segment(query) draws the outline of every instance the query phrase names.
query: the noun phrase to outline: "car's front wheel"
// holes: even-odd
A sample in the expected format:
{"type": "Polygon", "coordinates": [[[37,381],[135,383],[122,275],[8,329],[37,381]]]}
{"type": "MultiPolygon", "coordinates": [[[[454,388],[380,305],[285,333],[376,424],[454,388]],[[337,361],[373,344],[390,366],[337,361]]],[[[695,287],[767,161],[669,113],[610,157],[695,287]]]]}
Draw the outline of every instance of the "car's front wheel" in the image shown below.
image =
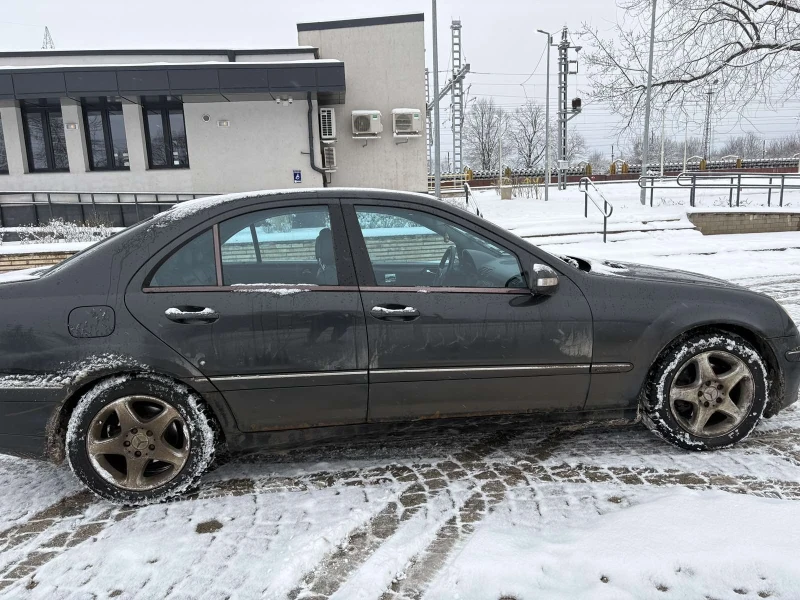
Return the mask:
{"type": "Polygon", "coordinates": [[[177,494],[194,485],[214,459],[215,436],[200,399],[186,387],[165,378],[150,375],[113,377],[97,384],[80,399],[69,420],[66,442],[67,457],[74,472],[93,492],[112,502],[134,505],[160,501],[177,494]]]}
{"type": "Polygon", "coordinates": [[[689,337],[675,344],[664,352],[655,366],[646,387],[642,404],[643,420],[652,431],[669,442],[684,449],[707,450],[726,447],[745,439],[757,425],[764,411],[768,396],[767,373],[763,362],[757,351],[747,341],[735,334],[716,332],[689,337]]]}

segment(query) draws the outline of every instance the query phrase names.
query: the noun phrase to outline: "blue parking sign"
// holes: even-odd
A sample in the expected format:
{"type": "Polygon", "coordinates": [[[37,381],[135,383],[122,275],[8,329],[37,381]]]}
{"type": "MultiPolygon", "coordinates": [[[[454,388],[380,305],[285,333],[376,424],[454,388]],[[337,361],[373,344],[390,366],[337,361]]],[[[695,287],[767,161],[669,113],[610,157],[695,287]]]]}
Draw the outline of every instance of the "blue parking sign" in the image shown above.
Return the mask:
{"type": "Polygon", "coordinates": [[[297,184],[302,182],[302,177],[301,170],[293,170],[293,182],[297,184]]]}

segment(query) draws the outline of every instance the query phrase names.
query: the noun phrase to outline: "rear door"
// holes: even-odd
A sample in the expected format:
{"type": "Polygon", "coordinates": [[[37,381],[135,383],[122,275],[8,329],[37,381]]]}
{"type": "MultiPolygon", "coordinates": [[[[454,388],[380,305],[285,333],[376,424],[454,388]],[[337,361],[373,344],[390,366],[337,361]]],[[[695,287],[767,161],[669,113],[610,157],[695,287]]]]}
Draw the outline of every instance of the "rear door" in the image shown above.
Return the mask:
{"type": "Polygon", "coordinates": [[[241,431],[258,431],[365,422],[367,410],[366,340],[364,317],[338,203],[311,201],[303,205],[274,202],[225,215],[184,235],[152,259],[127,288],[126,303],[133,315],[147,328],[193,364],[216,385],[226,398],[241,431]]]}
{"type": "Polygon", "coordinates": [[[538,258],[511,243],[456,216],[422,204],[343,199],[343,207],[365,308],[369,348],[370,392],[369,419],[375,421],[576,409],[584,407],[589,382],[592,347],[592,322],[589,306],[581,291],[565,276],[557,292],[551,297],[533,297],[527,287],[524,273],[538,258]]]}

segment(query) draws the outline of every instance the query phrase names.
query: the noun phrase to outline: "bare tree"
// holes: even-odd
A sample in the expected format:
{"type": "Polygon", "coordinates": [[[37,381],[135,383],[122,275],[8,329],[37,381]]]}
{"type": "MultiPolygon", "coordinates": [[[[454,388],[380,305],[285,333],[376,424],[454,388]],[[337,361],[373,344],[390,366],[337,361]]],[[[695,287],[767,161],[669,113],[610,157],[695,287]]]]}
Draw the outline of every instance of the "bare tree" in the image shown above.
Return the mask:
{"type": "Polygon", "coordinates": [[[764,139],[752,132],[748,132],[743,135],[729,138],[721,147],[719,150],[720,155],[725,156],[735,155],[743,159],[747,159],[762,158],[764,151],[764,139]]]}
{"type": "Polygon", "coordinates": [[[542,107],[529,99],[525,104],[517,108],[511,116],[509,134],[515,151],[517,164],[520,168],[529,169],[539,164],[545,156],[545,116],[542,107]]]}
{"type": "Polygon", "coordinates": [[[501,121],[505,119],[503,110],[497,106],[492,98],[478,98],[466,112],[465,116],[463,133],[464,153],[468,164],[475,170],[488,170],[495,166],[495,163],[498,159],[498,146],[501,121]]]}
{"type": "Polygon", "coordinates": [[[771,141],[767,146],[767,156],[771,158],[791,158],[800,153],[800,134],[795,133],[785,137],[771,141]]]}
{"type": "MultiPolygon", "coordinates": [[[[715,102],[721,106],[742,106],[756,97],[768,103],[775,99],[794,97],[800,87],[800,4],[795,0],[663,0],[656,30],[653,90],[653,104],[674,107],[703,99],[709,85],[715,84],[715,102]]],[[[606,103],[617,113],[626,116],[629,126],[644,108],[646,87],[651,0],[617,0],[619,7],[625,11],[625,19],[609,33],[585,25],[581,33],[593,48],[583,56],[589,68],[589,76],[593,97],[606,103]]]]}
{"type": "MultiPolygon", "coordinates": [[[[566,153],[566,159],[571,165],[586,159],[587,149],[587,144],[585,138],[577,131],[568,131],[566,153]]],[[[559,158],[558,140],[557,133],[557,123],[551,124],[551,162],[553,167],[555,167],[559,158]]]]}
{"type": "Polygon", "coordinates": [[[610,160],[605,152],[597,148],[596,148],[587,153],[586,161],[592,166],[594,171],[599,172],[607,171],[610,165],[610,160]]]}
{"type": "MultiPolygon", "coordinates": [[[[664,150],[665,162],[682,162],[684,155],[684,140],[670,137],[664,137],[664,150]]],[[[641,159],[642,153],[642,140],[640,135],[632,135],[622,149],[621,159],[637,164],[641,159]]],[[[701,155],[703,151],[703,139],[699,137],[691,137],[686,140],[686,158],[701,155]]],[[[651,153],[649,162],[651,166],[660,163],[661,143],[661,137],[652,134],[650,144],[651,153]]]]}

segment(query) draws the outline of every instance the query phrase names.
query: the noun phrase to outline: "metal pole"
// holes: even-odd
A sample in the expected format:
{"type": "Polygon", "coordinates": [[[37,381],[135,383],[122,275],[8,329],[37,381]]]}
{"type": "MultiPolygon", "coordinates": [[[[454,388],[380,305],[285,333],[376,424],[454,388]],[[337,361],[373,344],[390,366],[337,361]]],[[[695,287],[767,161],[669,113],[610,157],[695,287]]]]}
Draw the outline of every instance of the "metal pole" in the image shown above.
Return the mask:
{"type": "Polygon", "coordinates": [[[684,150],[683,167],[682,172],[686,172],[687,159],[688,137],[688,112],[686,118],[685,130],[684,143],[684,150]]]}
{"type": "Polygon", "coordinates": [[[662,113],[661,143],[661,154],[660,175],[663,180],[664,174],[665,145],[664,139],[665,131],[665,109],[662,113]]]}
{"type": "Polygon", "coordinates": [[[441,155],[440,132],[440,116],[438,96],[439,92],[438,55],[437,9],[436,0],[432,0],[433,53],[433,77],[434,99],[434,134],[435,138],[434,143],[434,160],[435,196],[438,200],[441,195],[441,182],[440,161],[441,155]]]}
{"type": "Polygon", "coordinates": [[[547,36],[546,92],[545,113],[546,111],[545,134],[546,139],[545,148],[545,193],[544,195],[545,201],[549,201],[549,190],[551,177],[550,156],[550,48],[552,44],[552,35],[548,32],[541,30],[536,31],[547,36]]]}
{"type": "MultiPolygon", "coordinates": [[[[648,70],[646,94],[645,119],[643,137],[642,170],[641,176],[646,176],[647,165],[649,158],[649,143],[650,109],[652,86],[654,46],[656,15],[656,0],[652,0],[652,9],[650,35],[648,70]]],[[[640,201],[642,205],[646,205],[646,189],[641,189],[640,201]]]]}

